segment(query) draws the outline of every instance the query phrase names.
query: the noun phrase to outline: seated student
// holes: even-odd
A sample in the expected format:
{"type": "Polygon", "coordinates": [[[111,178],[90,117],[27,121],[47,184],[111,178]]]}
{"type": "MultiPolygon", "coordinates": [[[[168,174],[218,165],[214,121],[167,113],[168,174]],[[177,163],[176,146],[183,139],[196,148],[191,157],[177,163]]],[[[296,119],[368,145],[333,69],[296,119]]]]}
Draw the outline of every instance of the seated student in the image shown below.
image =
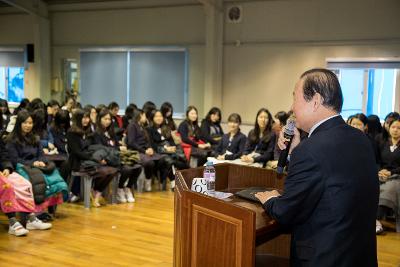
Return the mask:
{"type": "Polygon", "coordinates": [[[96,131],[97,115],[98,113],[96,108],[92,105],[87,105],[84,107],[84,111],[88,112],[90,115],[90,129],[92,133],[95,133],[96,131]]]}
{"type": "Polygon", "coordinates": [[[274,116],[274,121],[272,127],[273,131],[275,132],[276,136],[279,136],[279,134],[282,129],[286,124],[287,119],[289,118],[291,113],[288,113],[284,111],[278,111],[274,116]]]}
{"type": "Polygon", "coordinates": [[[272,129],[272,125],[273,121],[272,116],[268,110],[262,107],[257,113],[256,118],[254,129],[251,130],[248,135],[247,142],[244,154],[241,158],[242,163],[247,165],[251,165],[257,167],[261,167],[265,166],[267,161],[273,159],[273,154],[276,142],[276,136],[272,129]]]}
{"type": "Polygon", "coordinates": [[[220,124],[222,116],[221,115],[221,111],[218,107],[215,107],[211,108],[206,117],[206,118],[202,120],[201,125],[201,133],[204,139],[214,148],[218,145],[221,139],[223,134],[223,130],[220,124]]]}
{"type": "Polygon", "coordinates": [[[70,113],[70,116],[72,116],[73,109],[76,107],[76,97],[74,95],[68,94],[65,99],[64,103],[61,109],[66,110],[70,113]]]}
{"type": "Polygon", "coordinates": [[[2,139],[0,137],[0,208],[5,213],[9,220],[9,234],[17,236],[23,236],[28,234],[30,230],[44,230],[49,229],[53,226],[49,223],[44,223],[36,217],[34,212],[41,210],[39,206],[36,206],[34,200],[32,192],[32,186],[29,181],[24,178],[13,171],[14,169],[12,164],[8,157],[8,152],[2,139]],[[26,229],[17,219],[17,213],[20,213],[22,219],[27,219],[26,229]]]}
{"type": "Polygon", "coordinates": [[[213,154],[214,158],[208,159],[213,162],[229,160],[234,160],[239,159],[242,155],[244,151],[246,143],[247,138],[240,130],[241,118],[239,114],[233,112],[228,118],[228,126],[229,132],[223,135],[221,141],[214,151],[213,154]]]}
{"type": "Polygon", "coordinates": [[[160,110],[153,110],[150,116],[150,125],[147,129],[149,135],[150,141],[155,152],[164,155],[163,161],[165,161],[166,165],[163,171],[160,176],[164,191],[166,187],[166,178],[169,177],[171,181],[171,189],[175,188],[175,178],[174,174],[172,170],[172,166],[179,170],[188,168],[188,163],[187,165],[186,159],[180,146],[176,145],[172,136],[172,132],[170,128],[165,124],[164,118],[160,110]]]}
{"type": "Polygon", "coordinates": [[[4,99],[0,99],[0,137],[6,132],[7,126],[10,121],[11,115],[11,113],[9,109],[8,102],[4,99]]]}
{"type": "Polygon", "coordinates": [[[146,127],[147,127],[149,123],[149,119],[153,110],[157,109],[157,106],[151,101],[147,101],[143,104],[142,109],[146,116],[147,121],[146,122],[144,125],[146,127]]]}
{"type": "MultiPolygon", "coordinates": [[[[44,102],[39,98],[35,98],[30,102],[28,108],[26,109],[30,112],[34,112],[36,110],[40,109],[46,111],[46,106],[44,102]]],[[[47,120],[47,115],[46,118],[47,120]]]]}
{"type": "Polygon", "coordinates": [[[39,137],[41,144],[42,147],[45,154],[58,154],[57,148],[54,145],[54,139],[51,133],[52,132],[49,132],[47,128],[46,117],[45,111],[41,109],[37,109],[32,112],[33,125],[33,134],[34,134],[39,137]]]}
{"type": "Polygon", "coordinates": [[[137,106],[135,104],[131,103],[126,107],[125,112],[125,114],[123,118],[123,129],[127,129],[128,126],[133,119],[134,113],[134,112],[137,108],[137,106]]]}
{"type": "MultiPolygon", "coordinates": [[[[70,169],[73,171],[82,171],[81,163],[85,161],[96,161],[92,157],[92,153],[88,150],[93,141],[90,130],[90,117],[88,112],[78,109],[73,114],[72,121],[72,125],[67,134],[67,140],[69,156],[70,169]]],[[[106,188],[117,173],[116,169],[107,165],[106,161],[103,159],[97,162],[97,166],[96,173],[92,175],[95,177],[91,199],[93,207],[100,207],[101,203],[102,193],[106,188]]],[[[80,187],[78,179],[75,179],[71,189],[72,195],[71,202],[77,201],[80,187]]]]}
{"type": "Polygon", "coordinates": [[[47,124],[50,126],[55,116],[60,109],[60,104],[55,100],[50,100],[47,105],[47,124]]]}
{"type": "Polygon", "coordinates": [[[23,98],[19,104],[17,108],[15,108],[12,115],[16,115],[15,116],[19,113],[18,112],[24,109],[28,109],[29,103],[30,105],[30,100],[26,98],[23,98]]]}
{"type": "Polygon", "coordinates": [[[368,118],[368,125],[367,123],[368,131],[368,136],[374,140],[376,140],[376,137],[380,134],[381,134],[383,129],[380,119],[377,115],[369,115],[368,118]]]}
{"type": "Polygon", "coordinates": [[[122,139],[122,136],[124,132],[123,124],[123,120],[121,116],[118,115],[119,109],[119,105],[115,102],[111,102],[108,107],[108,110],[111,112],[112,116],[112,126],[113,124],[115,134],[119,141],[123,140],[122,139]]]}
{"type": "Polygon", "coordinates": [[[376,161],[378,164],[379,160],[379,150],[377,142],[371,137],[368,134],[369,129],[368,128],[368,119],[363,113],[360,113],[353,115],[348,119],[349,123],[349,125],[360,130],[364,133],[365,133],[371,144],[373,148],[375,155],[376,161]]]}
{"type": "Polygon", "coordinates": [[[163,155],[159,154],[153,149],[151,144],[147,133],[144,126],[147,122],[146,114],[142,110],[138,109],[134,113],[134,117],[132,122],[128,126],[126,134],[126,144],[128,149],[138,151],[140,156],[140,164],[143,166],[145,175],[145,191],[151,191],[151,186],[152,178],[157,172],[158,169],[163,177],[168,171],[168,167],[167,162],[163,159],[163,155]]]}
{"type": "Polygon", "coordinates": [[[164,118],[164,122],[170,129],[173,132],[177,130],[177,127],[173,118],[173,107],[171,103],[169,102],[164,102],[161,106],[161,108],[160,109],[164,118]]]}
{"type": "Polygon", "coordinates": [[[55,146],[58,152],[58,153],[66,155],[67,153],[66,147],[67,145],[67,133],[70,127],[70,117],[68,111],[64,110],[59,110],[61,111],[57,112],[54,118],[49,130],[49,134],[53,137],[54,146],[55,146]]]}
{"type": "MultiPolygon", "coordinates": [[[[114,132],[114,128],[112,124],[112,114],[108,109],[104,109],[100,111],[97,117],[97,122],[96,131],[93,136],[93,142],[96,144],[100,144],[104,146],[111,147],[118,150],[127,150],[126,146],[120,146],[117,138],[114,132]]],[[[128,202],[131,203],[135,202],[132,187],[136,181],[142,170],[141,165],[136,165],[132,166],[122,165],[119,169],[121,174],[117,194],[117,199],[120,203],[124,203],[128,202]],[[128,181],[127,185],[124,184],[128,181]]]]}
{"type": "Polygon", "coordinates": [[[386,115],[384,122],[383,128],[382,129],[382,133],[377,135],[375,138],[375,139],[379,146],[383,145],[381,144],[389,140],[389,126],[393,120],[398,120],[396,119],[400,118],[400,114],[396,112],[390,112],[390,113],[386,115]]]}
{"type": "MultiPolygon", "coordinates": [[[[55,212],[55,209],[50,207],[63,203],[63,198],[67,198],[68,187],[59,173],[54,164],[46,159],[44,155],[41,143],[38,137],[33,132],[33,120],[29,112],[25,110],[23,110],[18,113],[16,123],[13,131],[7,138],[7,148],[11,162],[18,173],[28,179],[34,184],[41,183],[41,180],[34,176],[34,174],[38,168],[45,179],[46,187],[33,193],[37,195],[44,201],[47,198],[51,198],[49,206],[49,212],[51,213],[55,212]]],[[[46,217],[51,218],[46,213],[46,217]]]]}
{"type": "MultiPolygon", "coordinates": [[[[400,118],[394,120],[393,119],[389,125],[389,136],[388,140],[381,143],[379,147],[380,153],[380,169],[378,175],[381,182],[380,189],[380,193],[377,219],[380,220],[385,219],[386,215],[391,211],[396,214],[399,208],[400,202],[398,195],[400,191],[400,118]]],[[[379,221],[377,221],[376,230],[378,234],[384,231],[379,221]]],[[[397,216],[400,216],[398,213],[397,216]]]]}
{"type": "Polygon", "coordinates": [[[179,133],[183,143],[182,146],[186,150],[185,154],[188,160],[190,160],[191,155],[198,160],[197,166],[201,166],[206,162],[207,158],[211,153],[211,144],[207,143],[205,139],[202,137],[200,128],[198,125],[198,113],[197,108],[193,106],[189,106],[186,111],[186,120],[182,121],[178,128],[178,133],[179,133]]]}

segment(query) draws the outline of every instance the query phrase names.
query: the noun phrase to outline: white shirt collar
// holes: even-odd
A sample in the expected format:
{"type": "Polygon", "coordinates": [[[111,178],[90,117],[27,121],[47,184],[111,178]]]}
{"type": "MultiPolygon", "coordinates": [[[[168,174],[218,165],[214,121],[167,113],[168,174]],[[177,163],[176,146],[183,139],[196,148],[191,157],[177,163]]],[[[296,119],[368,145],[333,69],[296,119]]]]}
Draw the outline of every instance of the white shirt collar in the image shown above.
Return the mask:
{"type": "Polygon", "coordinates": [[[311,128],[309,133],[308,136],[309,137],[310,137],[312,133],[313,133],[316,128],[325,122],[331,119],[332,118],[339,116],[340,116],[340,114],[336,114],[336,115],[331,116],[322,120],[317,123],[311,128]]]}

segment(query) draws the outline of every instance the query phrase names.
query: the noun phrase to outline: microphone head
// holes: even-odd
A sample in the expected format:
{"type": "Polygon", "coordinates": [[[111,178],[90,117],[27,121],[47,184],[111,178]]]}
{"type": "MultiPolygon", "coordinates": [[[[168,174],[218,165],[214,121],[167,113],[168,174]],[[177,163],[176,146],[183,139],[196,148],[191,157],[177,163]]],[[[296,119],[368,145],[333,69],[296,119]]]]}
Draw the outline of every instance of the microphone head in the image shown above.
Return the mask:
{"type": "Polygon", "coordinates": [[[296,127],[295,122],[295,118],[292,116],[291,115],[288,119],[286,124],[284,128],[284,134],[287,135],[293,136],[294,134],[294,128],[296,127]]]}

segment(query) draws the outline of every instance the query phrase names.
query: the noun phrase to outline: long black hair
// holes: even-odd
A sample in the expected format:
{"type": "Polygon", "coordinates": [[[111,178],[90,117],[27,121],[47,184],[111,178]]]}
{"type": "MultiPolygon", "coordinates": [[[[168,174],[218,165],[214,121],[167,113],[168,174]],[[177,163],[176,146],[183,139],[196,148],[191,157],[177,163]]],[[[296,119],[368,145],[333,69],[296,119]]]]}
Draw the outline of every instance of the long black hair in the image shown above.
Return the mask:
{"type": "Polygon", "coordinates": [[[375,140],[375,138],[378,134],[382,133],[382,125],[380,121],[380,118],[376,115],[369,115],[368,118],[368,124],[367,122],[368,128],[368,135],[375,140]]]}
{"type": "Polygon", "coordinates": [[[87,135],[89,132],[90,134],[90,123],[88,126],[84,127],[83,127],[82,123],[82,119],[87,116],[90,120],[90,113],[87,111],[80,109],[78,109],[74,111],[72,118],[72,125],[68,132],[70,132],[78,134],[82,136],[87,135]]]}
{"type": "Polygon", "coordinates": [[[70,116],[68,111],[66,110],[61,110],[57,112],[52,123],[52,129],[57,133],[68,132],[68,131],[70,127],[70,116]]]}
{"type": "Polygon", "coordinates": [[[173,107],[171,103],[169,102],[164,102],[161,106],[161,108],[160,109],[165,121],[167,126],[172,130],[170,131],[174,131],[176,130],[176,126],[175,122],[173,118],[173,107]],[[171,113],[168,115],[166,114],[171,113]]]}
{"type": "Polygon", "coordinates": [[[17,115],[19,112],[20,111],[24,109],[28,109],[28,107],[30,103],[29,99],[25,98],[23,99],[22,99],[18,107],[13,111],[13,115],[17,115]]]}
{"type": "Polygon", "coordinates": [[[200,128],[198,125],[198,120],[199,116],[198,115],[198,111],[196,107],[192,105],[190,107],[189,105],[186,111],[186,120],[190,127],[189,128],[189,136],[193,136],[194,135],[198,137],[200,136],[200,128]],[[197,114],[197,118],[193,123],[189,118],[189,114],[191,110],[195,110],[197,114]]]}
{"type": "Polygon", "coordinates": [[[125,110],[125,114],[123,118],[123,128],[126,129],[131,121],[132,121],[134,116],[134,112],[137,108],[138,107],[134,104],[132,103],[128,105],[125,110]]]}
{"type": "MultiPolygon", "coordinates": [[[[390,112],[390,113],[386,115],[385,119],[385,123],[389,123],[387,124],[391,125],[392,121],[397,120],[400,118],[400,114],[397,112],[390,112]]],[[[387,131],[385,127],[383,127],[382,132],[382,137],[383,141],[387,141],[389,138],[389,132],[387,131]]]]}
{"type": "MultiPolygon", "coordinates": [[[[390,126],[391,127],[393,123],[398,122],[400,122],[400,117],[399,117],[395,119],[390,122],[389,126],[389,130],[390,130],[390,126]]],[[[398,145],[400,143],[400,139],[397,143],[398,144],[392,144],[394,145],[398,145]]],[[[389,135],[390,137],[390,134],[389,135]]]]}
{"type": "Polygon", "coordinates": [[[210,123],[215,124],[220,124],[222,116],[221,110],[217,107],[212,107],[214,108],[211,108],[206,116],[205,120],[210,123]],[[211,115],[213,115],[214,114],[218,114],[219,118],[215,123],[211,121],[211,115]]]}
{"type": "Polygon", "coordinates": [[[249,133],[249,140],[253,143],[258,143],[259,141],[265,142],[269,142],[271,138],[272,132],[272,125],[273,121],[272,116],[268,109],[264,108],[261,108],[257,113],[255,121],[254,129],[249,133]],[[262,134],[262,137],[260,141],[260,139],[261,131],[260,127],[258,123],[258,119],[259,115],[263,112],[267,114],[268,118],[268,121],[266,126],[262,134]]]}
{"type": "Polygon", "coordinates": [[[171,129],[166,125],[164,116],[160,110],[153,110],[150,115],[150,125],[155,128],[160,128],[161,130],[161,135],[167,139],[169,139],[171,136],[171,129]],[[154,118],[157,113],[160,113],[163,117],[164,119],[161,125],[155,125],[154,120],[154,118]]]}
{"type": "Polygon", "coordinates": [[[3,99],[0,99],[0,108],[5,108],[5,112],[2,112],[2,115],[7,115],[7,116],[11,115],[11,113],[9,109],[9,106],[7,100],[3,99]]]}
{"type": "Polygon", "coordinates": [[[22,129],[22,123],[24,123],[27,119],[31,118],[33,122],[33,120],[31,114],[26,110],[22,110],[18,112],[15,125],[13,131],[7,137],[7,141],[11,143],[11,142],[15,142],[20,145],[24,146],[25,145],[39,146],[39,137],[34,134],[33,129],[28,133],[27,134],[23,134],[22,129]]]}
{"type": "Polygon", "coordinates": [[[33,111],[32,110],[31,116],[33,120],[33,133],[37,135],[41,138],[44,138],[47,134],[47,118],[45,110],[41,109],[37,109],[33,111]]]}
{"type": "Polygon", "coordinates": [[[101,119],[106,116],[110,114],[110,118],[111,122],[112,122],[112,117],[113,117],[110,110],[108,109],[102,109],[98,115],[97,114],[96,128],[96,132],[101,135],[103,135],[107,132],[108,133],[110,138],[114,140],[116,140],[113,124],[111,123],[110,124],[107,128],[104,128],[102,124],[101,123],[101,119]]]}

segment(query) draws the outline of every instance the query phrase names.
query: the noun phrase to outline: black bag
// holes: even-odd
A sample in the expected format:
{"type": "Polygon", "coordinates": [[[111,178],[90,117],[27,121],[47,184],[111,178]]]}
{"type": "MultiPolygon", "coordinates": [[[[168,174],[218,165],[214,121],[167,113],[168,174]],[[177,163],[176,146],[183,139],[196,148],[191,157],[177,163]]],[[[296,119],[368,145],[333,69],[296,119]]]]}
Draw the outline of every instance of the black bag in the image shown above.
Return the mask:
{"type": "Polygon", "coordinates": [[[28,174],[29,178],[29,180],[31,183],[33,192],[34,200],[36,204],[40,204],[44,202],[46,197],[46,190],[47,186],[44,175],[43,174],[41,170],[37,168],[33,168],[29,166],[23,166],[24,171],[28,174]]]}
{"type": "Polygon", "coordinates": [[[55,171],[56,166],[54,162],[50,161],[46,164],[46,166],[44,167],[34,167],[40,170],[45,174],[46,174],[50,175],[49,174],[53,173],[54,169],[55,171]]]}

